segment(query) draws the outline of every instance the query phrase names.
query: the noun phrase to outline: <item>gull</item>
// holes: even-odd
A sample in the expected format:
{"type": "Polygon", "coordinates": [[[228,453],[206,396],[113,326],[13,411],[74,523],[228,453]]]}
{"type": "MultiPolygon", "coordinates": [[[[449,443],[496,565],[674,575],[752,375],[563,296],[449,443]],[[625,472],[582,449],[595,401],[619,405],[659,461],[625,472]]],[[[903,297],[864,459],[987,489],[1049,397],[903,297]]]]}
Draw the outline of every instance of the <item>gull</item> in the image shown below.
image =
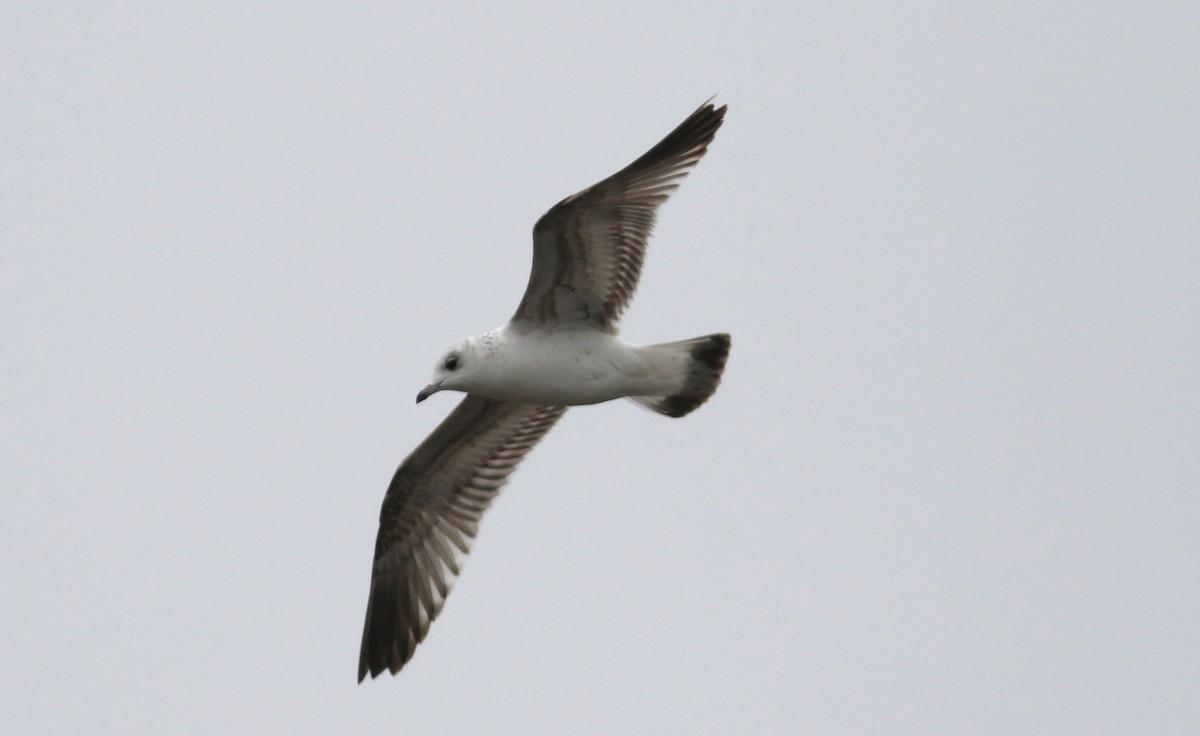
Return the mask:
{"type": "Polygon", "coordinates": [[[359,682],[388,670],[394,675],[412,658],[460,573],[482,516],[516,467],[569,407],[627,398],[665,416],[682,417],[703,404],[717,389],[731,345],[730,335],[722,333],[680,341],[640,346],[619,339],[617,325],[635,290],[657,210],[703,156],[723,120],[726,106],[715,108],[709,100],[639,159],[606,179],[557,203],[538,220],[533,231],[533,262],[527,288],[514,316],[503,327],[457,342],[437,361],[432,382],[418,393],[417,402],[445,389],[467,393],[464,399],[398,467],[382,504],[360,655],[359,682]]]}

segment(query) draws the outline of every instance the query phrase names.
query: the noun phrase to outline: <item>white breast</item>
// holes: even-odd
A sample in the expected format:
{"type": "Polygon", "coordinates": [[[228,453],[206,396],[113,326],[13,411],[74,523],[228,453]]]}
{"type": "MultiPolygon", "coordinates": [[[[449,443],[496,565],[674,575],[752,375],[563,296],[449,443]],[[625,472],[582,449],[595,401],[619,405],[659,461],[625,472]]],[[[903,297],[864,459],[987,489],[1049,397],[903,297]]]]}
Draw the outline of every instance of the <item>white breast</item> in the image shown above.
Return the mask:
{"type": "Polygon", "coordinates": [[[547,405],[572,405],[591,404],[630,395],[650,369],[633,346],[608,333],[592,330],[541,332],[537,331],[522,332],[505,328],[498,331],[494,354],[488,357],[488,371],[471,391],[492,398],[547,405]]]}

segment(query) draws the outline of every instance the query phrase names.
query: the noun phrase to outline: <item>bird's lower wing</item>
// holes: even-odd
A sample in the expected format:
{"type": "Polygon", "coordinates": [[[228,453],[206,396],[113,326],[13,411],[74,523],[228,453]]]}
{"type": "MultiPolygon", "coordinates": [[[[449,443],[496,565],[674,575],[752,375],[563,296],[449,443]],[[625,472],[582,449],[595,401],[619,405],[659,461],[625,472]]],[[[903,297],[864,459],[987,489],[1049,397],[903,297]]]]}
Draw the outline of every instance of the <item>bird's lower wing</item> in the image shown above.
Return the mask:
{"type": "Polygon", "coordinates": [[[388,669],[395,675],[411,657],[441,609],[475,537],[481,517],[518,464],[564,413],[566,407],[538,406],[492,400],[469,394],[398,468],[383,501],[360,657],[359,681],[388,669]]]}

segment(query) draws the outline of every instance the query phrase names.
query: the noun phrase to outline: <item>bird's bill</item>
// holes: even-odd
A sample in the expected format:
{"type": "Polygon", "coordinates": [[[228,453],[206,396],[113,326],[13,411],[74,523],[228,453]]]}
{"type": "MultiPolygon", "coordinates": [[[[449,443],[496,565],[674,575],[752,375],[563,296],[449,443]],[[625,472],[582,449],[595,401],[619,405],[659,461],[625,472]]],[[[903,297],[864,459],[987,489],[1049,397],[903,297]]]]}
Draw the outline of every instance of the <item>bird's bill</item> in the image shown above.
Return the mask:
{"type": "Polygon", "coordinates": [[[416,403],[420,403],[431,395],[441,390],[441,386],[440,383],[432,383],[424,388],[417,394],[416,403]]]}

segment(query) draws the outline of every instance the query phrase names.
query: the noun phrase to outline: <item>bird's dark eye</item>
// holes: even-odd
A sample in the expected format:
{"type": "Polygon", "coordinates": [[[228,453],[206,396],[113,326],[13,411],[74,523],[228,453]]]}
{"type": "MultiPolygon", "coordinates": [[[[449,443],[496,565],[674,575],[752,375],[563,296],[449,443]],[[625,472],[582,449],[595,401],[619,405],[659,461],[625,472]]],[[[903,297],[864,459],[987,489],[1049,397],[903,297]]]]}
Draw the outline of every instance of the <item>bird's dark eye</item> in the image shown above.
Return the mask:
{"type": "Polygon", "coordinates": [[[450,371],[454,371],[458,367],[459,359],[457,355],[451,355],[446,358],[445,363],[445,368],[450,371]]]}

